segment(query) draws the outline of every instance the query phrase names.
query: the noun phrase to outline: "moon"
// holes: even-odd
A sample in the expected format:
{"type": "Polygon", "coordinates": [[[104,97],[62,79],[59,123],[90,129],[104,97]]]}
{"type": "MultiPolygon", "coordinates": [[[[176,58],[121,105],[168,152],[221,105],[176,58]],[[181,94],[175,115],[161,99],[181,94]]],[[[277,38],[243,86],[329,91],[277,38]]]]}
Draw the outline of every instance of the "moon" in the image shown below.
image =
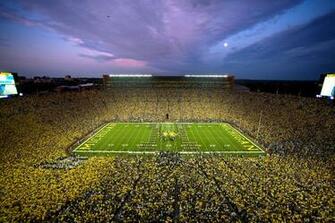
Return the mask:
{"type": "Polygon", "coordinates": [[[226,42],[222,45],[226,48],[228,47],[228,43],[226,42]]]}

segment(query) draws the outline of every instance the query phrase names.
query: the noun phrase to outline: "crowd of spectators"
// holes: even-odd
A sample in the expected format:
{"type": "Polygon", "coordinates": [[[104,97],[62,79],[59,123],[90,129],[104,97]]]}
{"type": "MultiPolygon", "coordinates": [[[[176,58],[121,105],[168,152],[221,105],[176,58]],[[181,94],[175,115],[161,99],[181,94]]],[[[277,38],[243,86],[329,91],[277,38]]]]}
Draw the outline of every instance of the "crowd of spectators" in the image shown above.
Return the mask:
{"type": "Polygon", "coordinates": [[[71,222],[120,221],[214,221],[218,222],[227,221],[245,222],[254,221],[331,222],[335,220],[334,153],[335,138],[333,132],[335,128],[335,109],[318,99],[260,93],[248,93],[226,92],[220,89],[146,88],[119,88],[101,91],[95,90],[82,92],[54,94],[40,96],[36,95],[0,101],[0,221],[67,221],[71,222]],[[169,114],[169,121],[223,121],[230,122],[260,143],[267,151],[269,156],[256,158],[215,156],[211,155],[183,156],[173,153],[164,153],[153,156],[134,156],[94,157],[90,158],[74,168],[44,168],[42,164],[70,155],[68,151],[71,145],[102,124],[109,121],[166,121],[166,114],[169,114]]]}

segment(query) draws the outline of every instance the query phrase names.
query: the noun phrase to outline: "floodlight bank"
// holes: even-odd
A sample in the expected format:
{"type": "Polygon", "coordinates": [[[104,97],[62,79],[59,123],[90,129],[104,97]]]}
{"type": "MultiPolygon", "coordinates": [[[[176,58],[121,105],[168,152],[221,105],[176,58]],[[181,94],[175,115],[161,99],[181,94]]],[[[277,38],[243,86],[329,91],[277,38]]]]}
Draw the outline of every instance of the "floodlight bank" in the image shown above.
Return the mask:
{"type": "Polygon", "coordinates": [[[152,77],[152,74],[109,74],[110,77],[152,77]]]}
{"type": "Polygon", "coordinates": [[[226,78],[229,76],[227,75],[185,75],[185,77],[188,77],[195,78],[193,77],[198,78],[226,78]]]}

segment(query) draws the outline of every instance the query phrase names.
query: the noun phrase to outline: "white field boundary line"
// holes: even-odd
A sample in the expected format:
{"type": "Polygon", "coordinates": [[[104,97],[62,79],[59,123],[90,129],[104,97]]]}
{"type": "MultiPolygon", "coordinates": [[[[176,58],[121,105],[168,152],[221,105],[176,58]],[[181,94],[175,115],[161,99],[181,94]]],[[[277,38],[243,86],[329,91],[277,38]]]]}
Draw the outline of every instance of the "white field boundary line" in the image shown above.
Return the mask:
{"type": "Polygon", "coordinates": [[[187,125],[194,124],[206,125],[221,124],[229,124],[225,122],[192,122],[194,123],[190,122],[109,122],[109,124],[135,124],[133,125],[140,124],[144,125],[153,124],[189,124],[187,125]]]}
{"type": "MultiPolygon", "coordinates": [[[[143,154],[148,153],[158,153],[163,151],[125,151],[121,152],[119,151],[91,150],[83,150],[79,151],[78,149],[84,144],[99,133],[101,131],[108,125],[111,124],[158,124],[156,123],[164,124],[168,124],[168,122],[144,122],[140,123],[134,122],[108,122],[103,126],[96,132],[93,134],[87,139],[73,150],[73,152],[78,152],[82,153],[86,152],[91,153],[102,153],[139,153],[143,154]]],[[[190,123],[186,122],[184,123],[180,122],[179,124],[223,124],[229,127],[238,132],[241,136],[245,138],[252,144],[261,151],[217,151],[209,152],[211,151],[196,152],[192,152],[182,151],[178,153],[184,154],[188,154],[215,153],[247,153],[245,154],[252,153],[259,153],[261,154],[266,153],[264,150],[257,145],[248,137],[243,134],[237,129],[232,126],[228,123],[224,122],[202,123],[190,123]]]]}
{"type": "Polygon", "coordinates": [[[108,125],[112,123],[107,122],[109,123],[107,123],[104,125],[97,131],[89,137],[83,142],[72,151],[75,152],[83,145],[92,138],[94,137],[100,132],[108,125]]]}
{"type": "Polygon", "coordinates": [[[266,153],[261,147],[256,144],[248,137],[242,133],[241,134],[240,130],[237,129],[228,123],[221,123],[236,131],[240,135],[245,138],[253,145],[261,151],[261,152],[266,153]]]}
{"type": "MultiPolygon", "coordinates": [[[[119,150],[121,151],[109,150],[79,150],[75,152],[78,153],[99,153],[122,154],[157,154],[163,152],[173,152],[171,151],[127,151],[119,150]]],[[[260,151],[181,151],[176,153],[183,154],[264,154],[264,152],[260,151]]]]}

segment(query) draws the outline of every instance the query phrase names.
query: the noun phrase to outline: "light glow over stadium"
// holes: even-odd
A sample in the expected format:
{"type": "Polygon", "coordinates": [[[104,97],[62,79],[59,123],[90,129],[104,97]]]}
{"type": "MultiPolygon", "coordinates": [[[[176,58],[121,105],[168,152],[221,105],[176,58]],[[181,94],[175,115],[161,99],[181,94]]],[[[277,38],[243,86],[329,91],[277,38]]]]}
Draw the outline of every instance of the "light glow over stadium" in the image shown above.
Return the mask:
{"type": "Polygon", "coordinates": [[[192,78],[226,78],[230,75],[186,75],[183,77],[192,78]]]}
{"type": "Polygon", "coordinates": [[[152,77],[152,74],[109,74],[110,77],[152,77]]]}

